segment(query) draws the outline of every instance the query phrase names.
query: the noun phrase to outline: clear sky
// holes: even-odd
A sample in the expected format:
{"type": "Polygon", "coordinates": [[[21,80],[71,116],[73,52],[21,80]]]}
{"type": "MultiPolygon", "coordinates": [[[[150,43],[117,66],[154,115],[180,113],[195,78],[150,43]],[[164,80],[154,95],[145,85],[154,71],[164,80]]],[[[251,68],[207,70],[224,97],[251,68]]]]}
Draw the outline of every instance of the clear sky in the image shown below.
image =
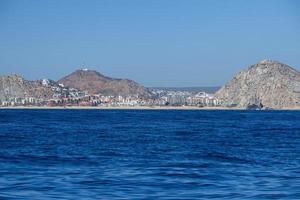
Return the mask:
{"type": "Polygon", "coordinates": [[[94,69],[108,76],[132,79],[146,86],[218,86],[223,84],[241,69],[266,58],[278,60],[300,70],[300,1],[294,0],[183,0],[100,0],[95,1],[57,0],[29,1],[0,0],[0,74],[8,74],[15,73],[20,74],[29,79],[50,78],[56,80],[78,68],[84,63],[89,68],[94,69]]]}

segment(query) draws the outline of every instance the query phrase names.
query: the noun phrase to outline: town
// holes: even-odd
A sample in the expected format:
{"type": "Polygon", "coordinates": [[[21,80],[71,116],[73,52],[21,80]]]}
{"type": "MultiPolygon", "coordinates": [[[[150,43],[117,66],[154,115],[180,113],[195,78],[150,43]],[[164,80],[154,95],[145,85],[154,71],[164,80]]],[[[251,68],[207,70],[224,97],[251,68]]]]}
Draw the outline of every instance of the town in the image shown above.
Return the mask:
{"type": "Polygon", "coordinates": [[[28,96],[22,97],[11,97],[1,101],[0,102],[0,107],[16,107],[20,106],[29,107],[100,107],[130,107],[145,106],[178,107],[186,106],[207,107],[214,107],[218,106],[218,99],[215,98],[214,95],[203,91],[173,90],[160,88],[158,89],[148,89],[152,96],[146,97],[142,97],[137,95],[125,96],[119,95],[111,96],[100,94],[90,94],[84,91],[80,91],[76,89],[66,87],[62,84],[58,84],[55,82],[47,79],[43,79],[41,84],[45,87],[50,87],[53,92],[52,98],[37,98],[28,96]]]}

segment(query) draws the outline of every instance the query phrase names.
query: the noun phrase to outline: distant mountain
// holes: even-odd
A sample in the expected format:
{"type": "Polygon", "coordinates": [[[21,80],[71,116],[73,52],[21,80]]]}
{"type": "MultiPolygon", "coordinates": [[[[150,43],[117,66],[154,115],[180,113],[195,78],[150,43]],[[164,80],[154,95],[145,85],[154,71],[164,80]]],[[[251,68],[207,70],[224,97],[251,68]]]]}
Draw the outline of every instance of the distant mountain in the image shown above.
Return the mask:
{"type": "Polygon", "coordinates": [[[116,95],[126,96],[130,96],[137,95],[143,97],[150,96],[150,92],[141,85],[131,80],[125,79],[121,79],[111,78],[103,75],[98,72],[93,70],[82,69],[74,72],[57,81],[62,84],[68,87],[75,88],[82,91],[86,91],[90,94],[96,94],[111,95],[118,96],[116,95]]]}
{"type": "Polygon", "coordinates": [[[16,98],[33,97],[43,99],[51,98],[54,92],[50,89],[52,88],[45,87],[42,85],[42,81],[30,81],[26,80],[20,76],[18,75],[10,75],[6,76],[0,76],[0,101],[5,101],[9,99],[10,98],[16,98]]]}
{"type": "Polygon", "coordinates": [[[149,87],[150,90],[158,90],[175,91],[180,91],[197,92],[204,92],[212,94],[219,90],[221,88],[219,87],[149,87]]]}
{"type": "Polygon", "coordinates": [[[220,100],[222,106],[231,106],[245,108],[259,108],[263,107],[272,108],[291,108],[300,106],[300,73],[289,66],[276,61],[264,60],[254,65],[253,65],[237,74],[234,78],[219,90],[214,96],[220,100]]]}

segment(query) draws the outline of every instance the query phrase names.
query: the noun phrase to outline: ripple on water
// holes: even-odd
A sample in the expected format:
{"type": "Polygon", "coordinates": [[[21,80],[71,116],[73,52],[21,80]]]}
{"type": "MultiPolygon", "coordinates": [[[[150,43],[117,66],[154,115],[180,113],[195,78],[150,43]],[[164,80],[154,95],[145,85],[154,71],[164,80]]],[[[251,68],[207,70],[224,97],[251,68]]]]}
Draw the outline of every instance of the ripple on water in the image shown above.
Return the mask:
{"type": "Polygon", "coordinates": [[[182,110],[50,110],[0,110],[0,199],[162,199],[298,199],[300,195],[300,113],[296,111],[210,111],[200,110],[196,111],[182,110]]]}

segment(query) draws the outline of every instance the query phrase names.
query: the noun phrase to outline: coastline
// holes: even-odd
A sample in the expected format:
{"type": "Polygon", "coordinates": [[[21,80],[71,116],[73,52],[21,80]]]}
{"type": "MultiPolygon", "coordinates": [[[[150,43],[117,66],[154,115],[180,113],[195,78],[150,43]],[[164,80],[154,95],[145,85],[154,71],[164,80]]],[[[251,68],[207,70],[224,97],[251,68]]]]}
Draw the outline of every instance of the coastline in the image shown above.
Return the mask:
{"type": "MultiPolygon", "coordinates": [[[[45,106],[11,106],[7,107],[0,107],[0,110],[11,109],[30,109],[51,110],[247,110],[246,108],[228,107],[207,107],[187,106],[177,106],[179,107],[171,106],[120,106],[116,107],[112,106],[103,107],[99,106],[98,107],[86,106],[75,106],[63,107],[59,106],[55,107],[45,106]]],[[[300,112],[300,107],[291,107],[289,108],[285,108],[271,109],[274,110],[299,110],[300,112]]]]}
{"type": "Polygon", "coordinates": [[[52,107],[48,106],[9,106],[7,107],[0,107],[0,109],[36,109],[63,110],[74,110],[78,109],[95,110],[242,110],[241,108],[237,108],[219,107],[207,107],[187,106],[177,106],[179,107],[171,106],[120,106],[116,107],[112,106],[103,107],[99,106],[98,107],[92,106],[70,106],[66,107],[56,106],[52,107]]]}

